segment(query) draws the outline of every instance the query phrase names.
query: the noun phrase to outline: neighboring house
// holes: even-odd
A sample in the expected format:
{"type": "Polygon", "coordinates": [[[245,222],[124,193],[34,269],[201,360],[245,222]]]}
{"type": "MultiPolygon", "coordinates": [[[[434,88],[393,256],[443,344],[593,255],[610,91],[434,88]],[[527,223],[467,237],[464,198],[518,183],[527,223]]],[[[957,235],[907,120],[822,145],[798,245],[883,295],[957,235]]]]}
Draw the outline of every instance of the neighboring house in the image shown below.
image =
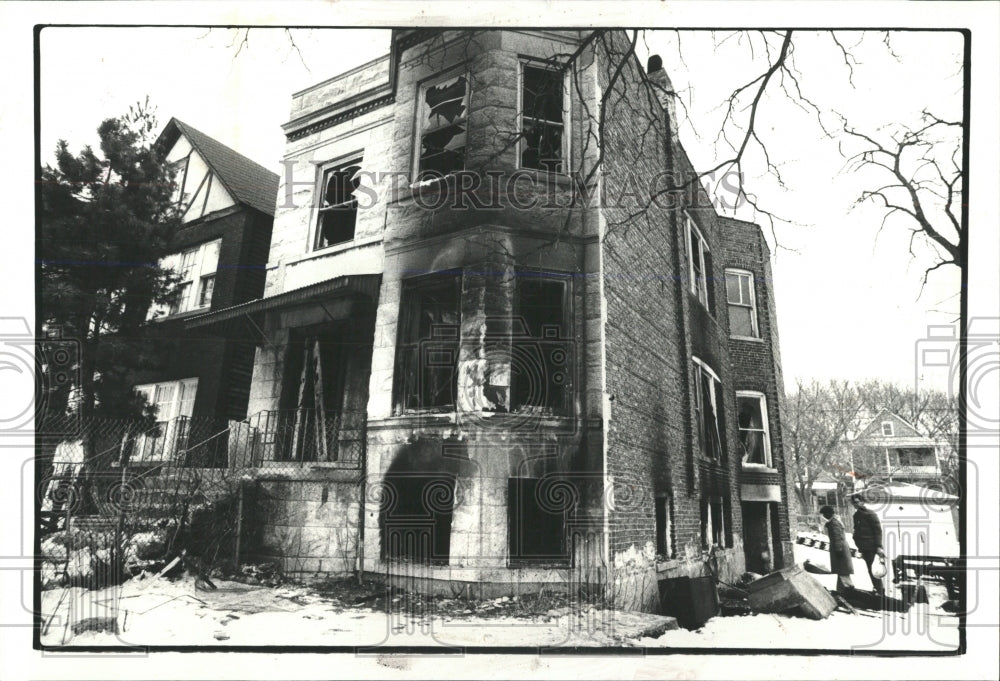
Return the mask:
{"type": "Polygon", "coordinates": [[[882,409],[849,443],[852,467],[859,481],[870,479],[883,482],[907,482],[920,484],[940,480],[942,473],[941,465],[949,450],[948,443],[934,440],[923,435],[912,425],[886,409],[882,409]]]}
{"type": "Polygon", "coordinates": [[[181,275],[178,296],[172,307],[150,310],[155,337],[169,344],[165,360],[159,367],[134,375],[134,387],[158,407],[158,427],[137,442],[131,457],[133,461],[168,459],[184,447],[228,427],[228,421],[245,419],[255,347],[254,342],[237,338],[225,339],[184,331],[183,319],[260,297],[263,291],[279,176],[174,117],[170,120],[157,141],[167,149],[167,160],[176,166],[177,197],[183,216],[173,244],[175,251],[160,264],[181,275]]]}
{"type": "MultiPolygon", "coordinates": [[[[476,33],[395,31],[391,54],[294,94],[264,297],[190,318],[188,333],[257,340],[243,459],[258,468],[259,558],[280,560],[286,571],[301,574],[351,572],[412,579],[411,586],[444,591],[465,585],[494,594],[548,583],[603,582],[636,607],[655,607],[657,578],[709,574],[710,561],[732,582],[749,566],[760,571],[791,564],[787,476],[781,438],[782,385],[769,252],[758,226],[718,217],[697,179],[673,205],[650,204],[646,220],[629,223],[630,208],[613,202],[545,205],[546,196],[568,197],[576,164],[596,162],[594,102],[611,83],[615,60],[592,46],[574,74],[557,70],[558,59],[580,47],[583,32],[509,31],[476,33]],[[453,206],[457,188],[490,172],[496,182],[462,207],[453,206]]],[[[615,197],[632,176],[695,175],[677,136],[667,77],[654,57],[647,74],[633,57],[622,70],[626,104],[605,111],[600,188],[615,197]]]]}

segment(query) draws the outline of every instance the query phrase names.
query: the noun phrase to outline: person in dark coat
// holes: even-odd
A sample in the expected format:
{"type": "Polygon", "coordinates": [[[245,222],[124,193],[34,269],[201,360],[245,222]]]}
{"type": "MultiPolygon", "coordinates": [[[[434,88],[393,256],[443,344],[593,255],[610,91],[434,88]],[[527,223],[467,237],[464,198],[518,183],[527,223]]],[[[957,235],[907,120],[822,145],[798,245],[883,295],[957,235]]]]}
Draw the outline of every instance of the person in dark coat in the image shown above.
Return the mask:
{"type": "Polygon", "coordinates": [[[826,530],[829,540],[830,562],[831,572],[838,575],[836,591],[841,592],[853,589],[853,582],[851,578],[853,567],[851,551],[847,542],[845,529],[841,520],[836,516],[835,509],[828,505],[820,508],[820,513],[826,521],[826,530]]]}
{"type": "Polygon", "coordinates": [[[866,506],[862,497],[858,494],[850,497],[855,509],[853,517],[854,530],[853,537],[856,546],[866,564],[875,593],[884,594],[884,585],[882,579],[874,577],[872,573],[872,566],[876,556],[884,557],[882,526],[877,514],[866,506]]]}

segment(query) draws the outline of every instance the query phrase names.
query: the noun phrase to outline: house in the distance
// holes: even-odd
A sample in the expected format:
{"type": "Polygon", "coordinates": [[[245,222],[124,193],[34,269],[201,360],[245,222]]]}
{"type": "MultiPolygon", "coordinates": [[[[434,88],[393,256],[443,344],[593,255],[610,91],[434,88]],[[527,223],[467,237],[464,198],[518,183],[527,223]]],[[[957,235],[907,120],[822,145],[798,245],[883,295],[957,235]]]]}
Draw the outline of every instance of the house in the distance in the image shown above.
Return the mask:
{"type": "Polygon", "coordinates": [[[908,483],[923,484],[940,481],[942,474],[942,463],[949,451],[948,443],[930,438],[920,433],[917,428],[887,409],[882,409],[871,420],[849,443],[852,467],[858,487],[863,487],[871,481],[878,483],[908,483]]]}
{"type": "Polygon", "coordinates": [[[229,420],[245,419],[255,347],[253,342],[235,337],[224,338],[185,331],[183,319],[257,298],[263,293],[268,250],[270,246],[278,175],[187,124],[172,117],[157,140],[166,150],[167,161],[176,167],[177,197],[183,216],[173,244],[175,251],[161,263],[181,276],[177,298],[171,307],[149,311],[153,336],[168,347],[161,365],[134,375],[134,388],[158,407],[158,428],[138,440],[131,456],[133,462],[168,459],[194,441],[225,429],[229,420]]]}
{"type": "Polygon", "coordinates": [[[623,607],[658,608],[657,581],[713,573],[731,582],[749,567],[757,571],[791,564],[787,475],[781,438],[782,385],[768,248],[757,225],[719,217],[678,140],[670,84],[658,57],[645,68],[630,54],[621,31],[592,42],[583,31],[403,31],[394,31],[390,54],[294,94],[263,297],[190,318],[185,324],[192,335],[254,339],[257,345],[241,459],[256,469],[259,536],[245,550],[298,576],[363,573],[429,591],[503,594],[553,585],[603,585],[623,607]],[[637,206],[622,197],[641,188],[649,197],[667,177],[682,178],[668,199],[637,206]],[[599,167],[589,186],[585,169],[599,167]]]}

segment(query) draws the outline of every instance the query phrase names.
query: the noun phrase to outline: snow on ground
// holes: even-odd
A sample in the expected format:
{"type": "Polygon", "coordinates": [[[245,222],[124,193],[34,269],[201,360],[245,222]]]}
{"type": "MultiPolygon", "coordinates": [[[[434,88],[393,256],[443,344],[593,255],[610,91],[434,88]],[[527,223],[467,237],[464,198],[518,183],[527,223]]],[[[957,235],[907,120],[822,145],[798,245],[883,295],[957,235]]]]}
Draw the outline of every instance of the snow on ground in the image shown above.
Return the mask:
{"type": "Polygon", "coordinates": [[[618,646],[647,632],[656,634],[672,623],[672,619],[653,615],[592,609],[579,613],[562,612],[551,616],[518,617],[500,616],[416,616],[386,612],[363,606],[348,606],[323,596],[306,586],[263,587],[219,580],[215,591],[198,590],[192,577],[173,581],[130,581],[114,589],[88,591],[78,588],[42,592],[43,621],[53,620],[40,639],[44,645],[59,646],[203,646],[207,645],[244,646],[529,646],[548,647],[571,646],[618,646]],[[111,628],[116,621],[120,632],[81,630],[83,622],[111,628]]]}
{"type": "MultiPolygon", "coordinates": [[[[507,598],[468,607],[454,600],[452,607],[429,614],[388,613],[372,604],[371,597],[354,598],[300,585],[271,587],[216,580],[217,590],[199,590],[193,577],[174,580],[134,579],[112,589],[89,591],[79,588],[47,590],[42,593],[43,629],[42,643],[51,646],[445,646],[548,647],[573,646],[633,646],[678,648],[803,649],[954,650],[958,644],[958,618],[939,609],[946,597],[943,586],[927,584],[930,604],[914,605],[908,613],[835,613],[821,621],[783,615],[763,614],[712,618],[698,631],[671,630],[661,634],[670,620],[661,616],[586,608],[574,611],[566,607],[545,613],[519,614],[507,598]]],[[[829,552],[796,544],[796,560],[828,567],[829,552]]],[[[855,584],[860,589],[871,586],[863,561],[855,560],[855,584]]],[[[827,588],[834,589],[835,575],[814,575],[827,588]]],[[[890,595],[897,595],[890,579],[885,582],[890,595]]]]}
{"type": "Polygon", "coordinates": [[[715,617],[697,631],[677,630],[658,638],[639,638],[634,644],[642,647],[701,648],[799,649],[846,650],[954,651],[958,644],[958,618],[947,613],[923,605],[914,607],[907,614],[891,613],[851,615],[837,610],[824,620],[814,620],[778,614],[757,614],[740,617],[715,617]]]}

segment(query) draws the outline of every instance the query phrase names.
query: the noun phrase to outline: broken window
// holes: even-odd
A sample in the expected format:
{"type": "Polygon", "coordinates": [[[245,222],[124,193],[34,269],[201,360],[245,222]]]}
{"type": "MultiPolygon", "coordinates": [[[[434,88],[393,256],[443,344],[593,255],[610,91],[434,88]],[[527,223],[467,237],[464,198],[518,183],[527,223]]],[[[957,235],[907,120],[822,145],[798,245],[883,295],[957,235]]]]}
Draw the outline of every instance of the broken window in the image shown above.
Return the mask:
{"type": "Polygon", "coordinates": [[[772,467],[766,406],[766,401],[764,395],[759,393],[739,391],[737,395],[737,406],[739,425],[739,439],[743,450],[742,461],[744,465],[751,464],[772,467]]]}
{"type": "Polygon", "coordinates": [[[463,74],[450,76],[422,87],[418,106],[418,120],[420,144],[418,155],[417,181],[445,175],[464,169],[469,97],[467,77],[463,74]]]}
{"type": "Polygon", "coordinates": [[[689,275],[690,290],[706,308],[710,309],[710,291],[709,287],[711,276],[711,255],[706,241],[690,215],[685,212],[684,216],[689,275]]]}
{"type": "Polygon", "coordinates": [[[514,304],[515,320],[512,339],[511,380],[511,411],[537,410],[546,413],[562,413],[568,405],[568,396],[571,352],[566,336],[564,304],[565,286],[563,282],[538,278],[525,273],[517,279],[514,304]]]}
{"type": "Polygon", "coordinates": [[[383,560],[401,559],[426,564],[448,564],[450,553],[450,541],[455,495],[455,477],[447,473],[425,474],[399,473],[385,475],[384,482],[391,492],[383,496],[384,504],[380,511],[381,556],[383,560]]]}
{"type": "Polygon", "coordinates": [[[657,556],[666,559],[674,557],[672,536],[673,530],[673,515],[672,502],[670,496],[661,496],[656,498],[655,503],[656,545],[656,550],[657,556]]]}
{"type": "Polygon", "coordinates": [[[564,143],[564,76],[560,70],[522,64],[521,97],[521,167],[560,173],[563,169],[564,143]]]}
{"type": "Polygon", "coordinates": [[[727,537],[723,498],[718,496],[709,496],[702,501],[701,512],[701,531],[703,548],[707,550],[715,546],[722,548],[727,547],[727,537]]]}
{"type": "Polygon", "coordinates": [[[460,329],[460,296],[461,274],[440,273],[403,282],[401,298],[394,391],[394,411],[397,415],[409,410],[444,409],[455,405],[460,329]]]}
{"type": "Polygon", "coordinates": [[[753,281],[753,276],[750,272],[739,270],[727,269],[725,274],[730,328],[730,335],[740,337],[759,337],[757,322],[753,281]]]}
{"type": "Polygon", "coordinates": [[[360,184],[360,158],[347,164],[327,169],[323,173],[315,250],[350,241],[354,238],[358,211],[358,198],[356,192],[360,184]]]}
{"type": "Polygon", "coordinates": [[[894,436],[894,431],[893,422],[882,422],[881,425],[882,435],[891,437],[894,436]]]}
{"type": "Polygon", "coordinates": [[[566,531],[566,520],[570,509],[565,507],[561,491],[552,478],[509,478],[508,483],[508,517],[510,562],[514,564],[530,562],[543,563],[566,563],[569,559],[566,531]]]}
{"type": "Polygon", "coordinates": [[[695,403],[700,452],[703,457],[715,461],[722,461],[724,452],[720,426],[722,401],[721,396],[721,383],[713,371],[700,360],[694,357],[695,377],[695,403]]]}
{"type": "Polygon", "coordinates": [[[161,308],[150,309],[150,317],[165,313],[171,315],[210,307],[215,284],[215,278],[218,262],[221,239],[216,239],[165,257],[160,264],[160,268],[172,270],[180,279],[176,288],[176,294],[171,305],[165,310],[161,308]]]}

